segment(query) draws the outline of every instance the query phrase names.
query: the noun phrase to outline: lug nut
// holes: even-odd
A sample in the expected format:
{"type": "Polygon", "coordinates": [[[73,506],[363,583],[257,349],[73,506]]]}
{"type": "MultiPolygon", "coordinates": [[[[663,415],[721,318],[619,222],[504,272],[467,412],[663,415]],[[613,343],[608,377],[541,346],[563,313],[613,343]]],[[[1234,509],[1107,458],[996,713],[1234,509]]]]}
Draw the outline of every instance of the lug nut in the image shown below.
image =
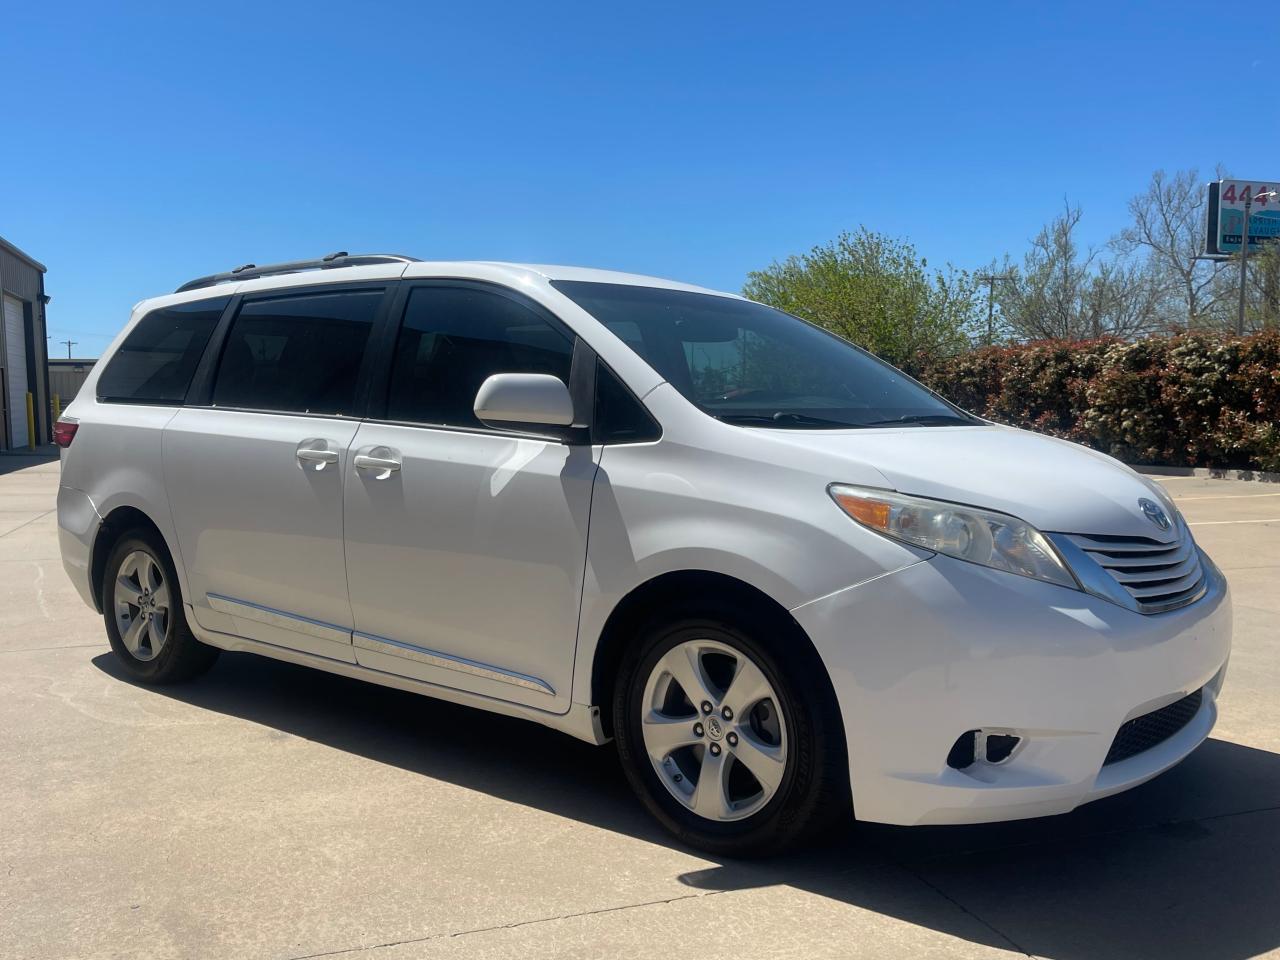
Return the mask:
{"type": "Polygon", "coordinates": [[[701,723],[695,723],[693,727],[693,732],[695,736],[700,737],[704,735],[704,729],[701,723]]]}
{"type": "Polygon", "coordinates": [[[726,705],[722,710],[722,715],[725,720],[732,720],[733,716],[733,711],[726,705]]]}
{"type": "Polygon", "coordinates": [[[730,746],[736,746],[738,742],[738,738],[737,734],[733,732],[728,732],[726,739],[730,746]]]}
{"type": "Polygon", "coordinates": [[[718,743],[710,743],[710,751],[713,756],[719,756],[721,752],[721,748],[718,743]]]}
{"type": "Polygon", "coordinates": [[[701,709],[702,713],[706,714],[710,714],[712,712],[713,708],[711,703],[707,701],[703,701],[701,705],[701,709]]]}

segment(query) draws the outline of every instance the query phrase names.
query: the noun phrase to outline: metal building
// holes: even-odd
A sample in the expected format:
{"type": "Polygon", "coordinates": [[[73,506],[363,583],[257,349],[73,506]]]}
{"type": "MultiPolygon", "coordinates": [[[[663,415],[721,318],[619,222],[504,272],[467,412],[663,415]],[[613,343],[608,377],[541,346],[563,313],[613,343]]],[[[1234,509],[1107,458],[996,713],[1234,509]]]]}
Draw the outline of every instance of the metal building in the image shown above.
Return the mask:
{"type": "Polygon", "coordinates": [[[48,362],[49,378],[49,392],[52,399],[56,399],[64,410],[73,400],[95,364],[97,359],[68,359],[51,357],[48,362]]]}
{"type": "Polygon", "coordinates": [[[0,339],[0,449],[11,449],[51,442],[50,404],[47,383],[46,296],[44,286],[45,266],[0,237],[0,287],[2,291],[2,335],[0,339]],[[28,421],[28,393],[32,402],[31,427],[28,421]]]}

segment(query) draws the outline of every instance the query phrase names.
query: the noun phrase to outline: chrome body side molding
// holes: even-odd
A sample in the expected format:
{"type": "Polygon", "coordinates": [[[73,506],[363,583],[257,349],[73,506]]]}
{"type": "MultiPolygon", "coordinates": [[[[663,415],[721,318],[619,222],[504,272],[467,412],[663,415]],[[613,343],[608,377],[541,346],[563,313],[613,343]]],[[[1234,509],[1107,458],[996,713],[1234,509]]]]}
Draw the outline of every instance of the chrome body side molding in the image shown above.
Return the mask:
{"type": "Polygon", "coordinates": [[[357,632],[353,632],[353,645],[358,648],[398,657],[531,690],[555,697],[555,691],[550,685],[539,679],[479,662],[457,657],[387,638],[357,632]]]}
{"type": "Polygon", "coordinates": [[[224,650],[251,653],[405,691],[500,714],[530,720],[596,745],[606,744],[611,738],[604,733],[598,706],[572,702],[566,713],[554,713],[540,709],[386,672],[352,663],[202,627],[193,617],[193,606],[187,602],[186,607],[193,631],[201,641],[224,650]]]}
{"type": "Polygon", "coordinates": [[[352,632],[347,628],[285,612],[277,609],[217,594],[206,594],[208,602],[212,609],[238,618],[257,622],[341,644],[350,644],[352,632]]]}
{"type": "Polygon", "coordinates": [[[549,684],[536,678],[480,662],[450,655],[399,641],[364,633],[262,605],[217,594],[208,594],[207,599],[212,609],[240,619],[252,621],[377,653],[388,655],[519,687],[554,697],[556,692],[549,684]]]}

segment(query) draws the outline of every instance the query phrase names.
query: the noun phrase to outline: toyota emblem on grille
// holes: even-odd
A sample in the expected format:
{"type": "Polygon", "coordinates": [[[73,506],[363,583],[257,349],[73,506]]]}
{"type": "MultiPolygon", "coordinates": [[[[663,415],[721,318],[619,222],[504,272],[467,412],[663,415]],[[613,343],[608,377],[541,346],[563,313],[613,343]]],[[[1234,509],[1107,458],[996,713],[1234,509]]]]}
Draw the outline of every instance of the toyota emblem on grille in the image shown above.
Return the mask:
{"type": "Polygon", "coordinates": [[[1153,523],[1163,530],[1168,530],[1171,526],[1169,518],[1163,509],[1156,503],[1148,499],[1143,498],[1138,500],[1139,506],[1146,517],[1153,523]]]}

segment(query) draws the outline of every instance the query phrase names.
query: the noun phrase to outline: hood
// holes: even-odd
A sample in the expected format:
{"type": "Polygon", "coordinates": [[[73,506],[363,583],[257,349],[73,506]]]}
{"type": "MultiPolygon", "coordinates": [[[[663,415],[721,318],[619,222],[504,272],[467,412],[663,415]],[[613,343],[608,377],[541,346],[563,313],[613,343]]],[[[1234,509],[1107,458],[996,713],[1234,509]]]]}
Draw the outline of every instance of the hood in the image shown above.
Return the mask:
{"type": "MultiPolygon", "coordinates": [[[[1167,532],[1145,516],[1138,502],[1143,498],[1168,505],[1166,496],[1134,471],[1110,457],[1074,443],[1009,427],[993,425],[966,427],[929,427],[828,432],[788,432],[785,441],[850,462],[850,477],[832,476],[832,482],[858,482],[854,476],[865,475],[868,467],[878,471],[897,492],[982,507],[1014,515],[1044,532],[1141,537],[1167,542],[1177,539],[1176,522],[1167,532]]],[[[782,431],[767,431],[777,437],[782,431]]]]}

